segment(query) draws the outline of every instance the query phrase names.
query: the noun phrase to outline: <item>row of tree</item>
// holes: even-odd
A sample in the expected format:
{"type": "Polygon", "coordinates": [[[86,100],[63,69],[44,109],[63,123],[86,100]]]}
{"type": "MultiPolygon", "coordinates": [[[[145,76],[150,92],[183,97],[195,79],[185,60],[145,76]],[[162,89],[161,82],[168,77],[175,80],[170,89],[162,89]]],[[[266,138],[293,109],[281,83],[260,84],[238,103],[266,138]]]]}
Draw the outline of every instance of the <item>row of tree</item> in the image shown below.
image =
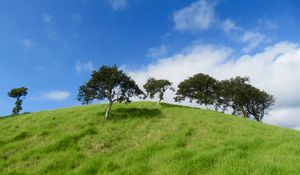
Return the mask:
{"type": "Polygon", "coordinates": [[[175,101],[180,102],[188,98],[191,102],[194,101],[199,104],[209,106],[209,105],[214,106],[216,110],[222,109],[223,112],[228,109],[233,110],[232,114],[235,115],[242,116],[246,118],[253,118],[261,122],[265,114],[275,102],[275,100],[273,96],[251,85],[248,77],[237,77],[226,80],[219,81],[208,75],[203,74],[199,73],[185,80],[178,85],[178,89],[176,93],[175,101]]]}
{"type": "MultiPolygon", "coordinates": [[[[234,115],[243,116],[247,118],[254,118],[258,121],[262,121],[265,114],[275,102],[274,97],[259,89],[250,85],[248,77],[238,77],[227,80],[219,81],[205,74],[199,73],[183,81],[178,85],[178,89],[174,98],[177,103],[187,99],[191,102],[195,102],[201,105],[214,106],[216,110],[224,111],[230,109],[232,110],[234,115]]],[[[113,102],[124,102],[129,103],[131,97],[136,96],[143,98],[150,97],[152,100],[156,94],[159,99],[158,104],[164,99],[164,95],[167,90],[176,91],[172,86],[172,83],[167,80],[161,79],[149,78],[144,86],[146,93],[143,92],[134,81],[121,70],[120,70],[115,66],[103,66],[97,71],[93,71],[90,80],[79,88],[78,100],[84,104],[88,104],[95,100],[103,100],[107,99],[108,103],[104,118],[108,119],[113,102]]]]}
{"type": "MultiPolygon", "coordinates": [[[[174,98],[175,102],[181,102],[185,100],[207,106],[214,106],[216,111],[220,110],[223,112],[227,110],[231,110],[232,114],[249,118],[253,118],[261,122],[266,113],[275,102],[275,100],[273,96],[251,85],[248,77],[237,77],[226,80],[219,81],[208,75],[199,73],[183,81],[178,85],[178,89],[174,98]]],[[[158,97],[158,105],[164,99],[164,95],[167,90],[176,91],[169,80],[149,78],[143,87],[147,93],[143,92],[134,81],[121,70],[120,70],[115,66],[103,66],[97,71],[93,71],[90,80],[79,88],[78,100],[84,104],[88,104],[95,100],[107,100],[108,104],[104,118],[108,119],[113,102],[122,102],[129,103],[134,95],[144,99],[148,97],[152,99],[157,95],[158,97]]],[[[27,94],[28,89],[25,87],[13,88],[7,95],[13,98],[16,98],[15,106],[12,111],[12,115],[18,115],[22,108],[22,104],[23,100],[27,94]]]]}

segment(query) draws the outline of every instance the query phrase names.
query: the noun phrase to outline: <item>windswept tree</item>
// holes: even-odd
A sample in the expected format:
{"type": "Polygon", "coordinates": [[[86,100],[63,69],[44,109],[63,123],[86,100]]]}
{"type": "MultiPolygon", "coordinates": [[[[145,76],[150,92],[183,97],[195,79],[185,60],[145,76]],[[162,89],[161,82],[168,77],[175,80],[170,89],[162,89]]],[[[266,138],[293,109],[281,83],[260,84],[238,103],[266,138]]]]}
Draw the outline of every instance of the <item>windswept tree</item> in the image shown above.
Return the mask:
{"type": "Polygon", "coordinates": [[[218,94],[219,94],[218,103],[219,106],[222,106],[223,110],[224,111],[228,109],[228,107],[231,107],[233,112],[232,113],[233,115],[237,115],[247,117],[246,111],[245,108],[245,104],[247,103],[247,99],[244,97],[247,95],[246,90],[246,86],[248,86],[247,82],[249,82],[249,78],[247,77],[241,77],[237,76],[236,78],[232,78],[228,80],[223,80],[217,85],[219,85],[219,89],[218,94]]]}
{"type": "Polygon", "coordinates": [[[250,93],[249,91],[249,96],[251,97],[248,102],[246,107],[247,111],[248,114],[254,117],[257,121],[262,122],[262,120],[264,116],[271,108],[271,106],[275,104],[275,99],[272,95],[268,94],[264,91],[260,90],[256,88],[252,87],[250,93]]]}
{"type": "Polygon", "coordinates": [[[97,71],[93,71],[91,75],[91,79],[87,83],[83,85],[79,88],[78,100],[84,104],[88,104],[95,100],[103,100],[107,99],[108,105],[105,114],[104,119],[108,119],[110,112],[112,106],[114,102],[119,102],[119,103],[123,102],[127,103],[131,102],[130,98],[134,96],[138,96],[143,94],[143,93],[135,82],[121,70],[120,70],[115,66],[109,67],[111,66],[103,66],[97,71]]]}
{"type": "Polygon", "coordinates": [[[266,93],[266,92],[259,89],[249,84],[249,77],[241,77],[237,76],[239,77],[228,79],[230,80],[225,80],[221,81],[219,85],[220,89],[219,94],[219,105],[223,106],[223,110],[226,110],[229,106],[233,110],[233,114],[241,116],[248,118],[252,117],[258,121],[262,121],[263,117],[275,102],[275,100],[273,96],[266,93]]]}
{"type": "Polygon", "coordinates": [[[202,105],[202,104],[207,106],[210,105],[215,105],[217,104],[218,96],[218,92],[217,94],[218,88],[218,81],[212,77],[209,77],[211,76],[205,74],[199,73],[185,80],[178,85],[178,89],[176,93],[177,96],[174,98],[176,102],[180,102],[186,99],[189,99],[191,103],[192,102],[194,101],[199,104],[202,105]]]}
{"type": "Polygon", "coordinates": [[[147,97],[149,96],[152,100],[157,93],[159,98],[158,105],[164,99],[164,95],[167,90],[171,90],[174,91],[176,90],[172,87],[172,83],[167,80],[163,79],[160,79],[156,80],[156,79],[152,77],[150,78],[149,78],[144,86],[143,86],[146,92],[147,93],[145,97],[147,97]]]}
{"type": "Polygon", "coordinates": [[[16,98],[15,106],[12,111],[12,115],[18,115],[21,110],[22,110],[22,106],[23,100],[27,94],[28,88],[24,87],[19,87],[21,88],[14,88],[10,90],[12,91],[8,92],[8,96],[14,98],[16,98]]]}

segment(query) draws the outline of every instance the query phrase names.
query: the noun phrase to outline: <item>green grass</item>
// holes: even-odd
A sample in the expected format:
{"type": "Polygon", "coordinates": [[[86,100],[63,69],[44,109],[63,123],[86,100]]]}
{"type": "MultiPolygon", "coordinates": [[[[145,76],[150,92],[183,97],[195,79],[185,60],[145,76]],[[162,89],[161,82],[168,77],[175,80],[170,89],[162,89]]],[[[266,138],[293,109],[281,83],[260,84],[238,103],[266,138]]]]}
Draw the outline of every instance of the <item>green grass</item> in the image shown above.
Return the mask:
{"type": "Polygon", "coordinates": [[[266,175],[280,174],[287,175],[300,174],[300,132],[273,126],[208,110],[204,110],[165,104],[158,106],[154,103],[148,102],[137,102],[126,105],[122,104],[114,104],[110,121],[103,121],[105,105],[94,105],[47,111],[0,119],[0,175],[17,175],[22,174],[35,175],[50,174],[57,175],[80,174],[158,174],[182,175],[189,174],[212,174],[245,175],[249,174],[266,175]]]}

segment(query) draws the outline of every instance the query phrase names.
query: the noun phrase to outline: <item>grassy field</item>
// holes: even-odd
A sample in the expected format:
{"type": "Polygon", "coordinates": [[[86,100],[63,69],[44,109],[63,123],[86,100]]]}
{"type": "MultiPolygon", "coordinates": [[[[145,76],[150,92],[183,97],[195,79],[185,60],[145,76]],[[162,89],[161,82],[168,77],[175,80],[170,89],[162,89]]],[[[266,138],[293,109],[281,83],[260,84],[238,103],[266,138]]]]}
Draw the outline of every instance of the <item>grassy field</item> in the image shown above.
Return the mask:
{"type": "Polygon", "coordinates": [[[245,175],[249,174],[266,175],[280,174],[287,175],[300,174],[300,132],[264,124],[208,110],[204,110],[165,104],[158,106],[154,103],[148,102],[137,102],[126,105],[122,104],[114,104],[110,121],[103,121],[105,105],[95,105],[50,111],[46,111],[2,119],[0,119],[0,175],[10,174],[14,175],[25,174],[32,175],[51,174],[56,175],[79,174],[158,174],[182,175],[189,174],[210,174],[245,175]]]}

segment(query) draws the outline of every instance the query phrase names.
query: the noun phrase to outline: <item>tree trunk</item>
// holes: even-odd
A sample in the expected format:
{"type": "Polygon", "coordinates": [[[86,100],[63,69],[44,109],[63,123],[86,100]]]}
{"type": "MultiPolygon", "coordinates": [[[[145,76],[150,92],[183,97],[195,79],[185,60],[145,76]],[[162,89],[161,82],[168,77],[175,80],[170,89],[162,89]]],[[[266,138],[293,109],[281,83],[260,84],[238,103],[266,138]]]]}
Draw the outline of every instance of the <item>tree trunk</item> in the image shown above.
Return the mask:
{"type": "Polygon", "coordinates": [[[248,118],[248,116],[246,112],[243,107],[240,107],[242,114],[244,118],[248,118]]]}
{"type": "Polygon", "coordinates": [[[112,106],[112,102],[108,102],[110,103],[108,104],[104,118],[106,120],[107,120],[110,114],[110,111],[112,106]]]}
{"type": "Polygon", "coordinates": [[[258,122],[262,122],[262,117],[258,117],[258,122]]]}

